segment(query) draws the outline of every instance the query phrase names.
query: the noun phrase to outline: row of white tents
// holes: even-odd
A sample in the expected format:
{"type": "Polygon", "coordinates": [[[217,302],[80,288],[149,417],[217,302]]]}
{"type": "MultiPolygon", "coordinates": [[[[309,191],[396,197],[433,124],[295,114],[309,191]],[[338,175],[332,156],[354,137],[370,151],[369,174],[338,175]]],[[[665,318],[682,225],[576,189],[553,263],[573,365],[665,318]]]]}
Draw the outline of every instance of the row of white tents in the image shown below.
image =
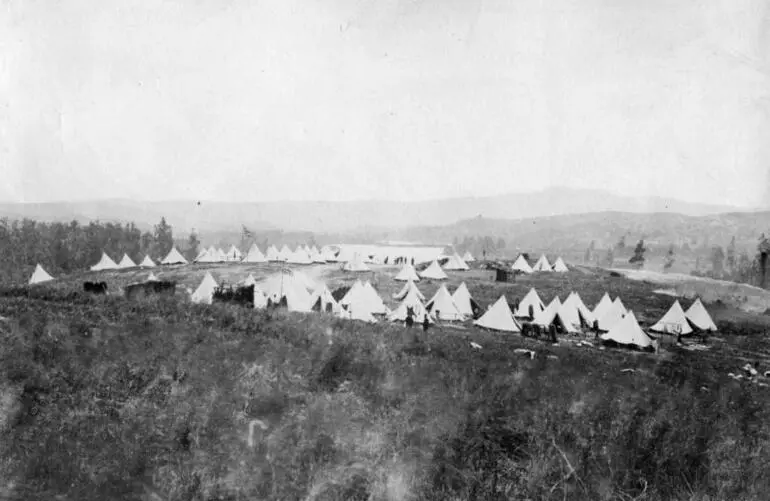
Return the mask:
{"type": "Polygon", "coordinates": [[[533,267],[532,267],[523,255],[519,255],[511,267],[513,270],[528,274],[535,272],[558,272],[563,273],[568,271],[568,268],[560,256],[557,258],[553,265],[550,264],[546,256],[543,253],[533,267]]]}
{"type": "MultiPolygon", "coordinates": [[[[495,330],[517,332],[521,330],[516,318],[528,318],[533,324],[543,327],[558,325],[567,333],[576,333],[583,327],[596,327],[603,332],[601,339],[614,341],[619,344],[632,345],[645,348],[653,344],[652,340],[639,325],[634,313],[626,308],[618,296],[613,302],[606,292],[593,310],[587,308],[577,292],[571,292],[565,301],[561,302],[557,296],[546,307],[534,288],[531,289],[512,314],[504,295],[475,323],[479,326],[495,330]]],[[[686,313],[677,300],[660,320],[651,327],[650,331],[655,332],[687,335],[697,330],[716,332],[717,328],[700,299],[696,299],[686,313]]]]}

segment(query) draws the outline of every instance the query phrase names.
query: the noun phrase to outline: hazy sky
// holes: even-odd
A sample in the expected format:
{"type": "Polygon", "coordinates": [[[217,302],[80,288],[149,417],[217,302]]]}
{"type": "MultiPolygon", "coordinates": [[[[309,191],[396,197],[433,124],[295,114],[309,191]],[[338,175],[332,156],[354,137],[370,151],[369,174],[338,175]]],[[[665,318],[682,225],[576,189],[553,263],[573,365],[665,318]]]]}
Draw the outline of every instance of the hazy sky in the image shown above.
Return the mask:
{"type": "Polygon", "coordinates": [[[687,200],[744,205],[766,204],[770,197],[770,0],[138,0],[0,0],[0,200],[36,201],[97,198],[267,200],[421,199],[538,190],[552,184],[606,189],[623,194],[658,194],[687,200]]]}

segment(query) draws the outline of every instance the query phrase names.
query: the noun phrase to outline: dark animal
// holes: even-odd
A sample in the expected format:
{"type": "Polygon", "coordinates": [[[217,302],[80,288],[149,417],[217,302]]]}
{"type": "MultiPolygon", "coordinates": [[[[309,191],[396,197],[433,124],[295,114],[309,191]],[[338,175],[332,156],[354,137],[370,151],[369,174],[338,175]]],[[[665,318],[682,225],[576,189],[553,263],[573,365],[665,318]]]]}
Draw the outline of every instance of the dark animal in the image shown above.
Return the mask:
{"type": "Polygon", "coordinates": [[[98,295],[107,293],[107,283],[103,282],[84,282],[83,285],[84,291],[88,293],[92,293],[98,295]]]}
{"type": "Polygon", "coordinates": [[[176,283],[168,281],[150,281],[145,283],[132,284],[125,287],[125,294],[128,299],[137,299],[149,296],[159,295],[162,296],[173,296],[176,291],[176,283]]]}
{"type": "Polygon", "coordinates": [[[233,303],[241,306],[252,307],[254,306],[254,285],[243,287],[222,286],[215,288],[212,299],[214,303],[233,303]]]}

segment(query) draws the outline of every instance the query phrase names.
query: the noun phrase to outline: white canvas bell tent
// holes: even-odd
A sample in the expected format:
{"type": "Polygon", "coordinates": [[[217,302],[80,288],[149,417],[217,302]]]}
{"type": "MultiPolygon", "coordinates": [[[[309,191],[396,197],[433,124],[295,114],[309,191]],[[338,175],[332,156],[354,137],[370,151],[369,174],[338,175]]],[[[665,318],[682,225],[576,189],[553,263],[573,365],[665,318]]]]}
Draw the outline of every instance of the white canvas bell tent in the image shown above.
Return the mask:
{"type": "Polygon", "coordinates": [[[455,321],[460,321],[465,320],[465,316],[460,312],[445,285],[442,284],[434,296],[426,305],[427,309],[440,320],[455,321]]]}
{"type": "Polygon", "coordinates": [[[283,261],[286,262],[291,257],[292,253],[292,252],[289,247],[285,244],[284,244],[279,252],[279,261],[283,261]]]}
{"type": "Polygon", "coordinates": [[[241,285],[247,287],[252,285],[256,285],[257,282],[254,276],[250,273],[241,283],[241,285]]]}
{"type": "Polygon", "coordinates": [[[534,266],[532,267],[533,271],[538,272],[538,271],[551,272],[552,270],[551,265],[544,254],[542,254],[534,266]]]}
{"type": "Polygon", "coordinates": [[[557,316],[561,323],[563,328],[568,332],[576,332],[584,325],[591,326],[593,322],[593,315],[586,316],[588,309],[582,303],[576,293],[572,292],[562,304],[557,313],[557,316]]]}
{"type": "Polygon", "coordinates": [[[312,294],[312,309],[315,311],[336,313],[341,308],[334,298],[331,292],[325,284],[323,284],[312,294]]]}
{"type": "Polygon", "coordinates": [[[524,256],[520,254],[513,264],[511,268],[512,270],[517,271],[524,273],[532,273],[533,271],[531,267],[528,263],[524,256]]]}
{"type": "Polygon", "coordinates": [[[463,256],[463,261],[465,261],[467,263],[471,262],[475,262],[475,259],[469,251],[466,251],[464,255],[463,256]]]}
{"type": "Polygon", "coordinates": [[[145,268],[152,268],[156,267],[156,265],[149,255],[146,255],[139,265],[140,267],[145,268]]]}
{"type": "Polygon", "coordinates": [[[254,309],[262,309],[266,307],[268,300],[267,296],[263,290],[255,284],[254,289],[254,309]]]}
{"type": "Polygon", "coordinates": [[[343,271],[354,272],[366,272],[371,271],[369,267],[364,263],[362,258],[360,254],[355,254],[352,259],[347,261],[342,267],[343,271]]]}
{"type": "Polygon", "coordinates": [[[343,297],[339,302],[340,305],[347,307],[355,298],[360,292],[363,287],[363,283],[359,280],[356,280],[343,297]]]}
{"type": "Polygon", "coordinates": [[[274,303],[278,304],[285,300],[288,311],[310,312],[312,305],[312,296],[309,291],[306,281],[302,276],[296,274],[290,270],[282,270],[282,271],[265,279],[263,283],[259,284],[265,292],[269,300],[274,303]]]}
{"type": "Polygon", "coordinates": [[[154,282],[159,281],[158,277],[152,272],[151,271],[146,280],[148,282],[154,282]]]}
{"type": "Polygon", "coordinates": [[[173,247],[167,256],[162,260],[161,264],[166,265],[188,264],[187,260],[183,257],[175,247],[173,247]]]}
{"type": "Polygon", "coordinates": [[[692,333],[693,331],[681,306],[678,300],[675,300],[674,303],[662,318],[654,325],[649,329],[653,331],[671,334],[680,334],[684,335],[692,333]]]}
{"type": "Polygon", "coordinates": [[[717,331],[717,328],[711,317],[698,297],[685,313],[687,318],[696,329],[703,331],[717,331]]]}
{"type": "Polygon", "coordinates": [[[584,303],[582,299],[578,293],[573,291],[570,296],[573,296],[573,300],[583,320],[589,327],[593,325],[595,318],[592,312],[584,303]]]}
{"type": "Polygon", "coordinates": [[[627,313],[628,311],[627,309],[622,302],[619,296],[615,298],[614,302],[618,303],[623,309],[623,311],[627,313]]]}
{"type": "Polygon", "coordinates": [[[208,249],[205,249],[196,257],[195,262],[198,263],[214,263],[219,262],[219,260],[215,249],[213,252],[208,249]]]}
{"type": "Polygon", "coordinates": [[[443,266],[443,270],[456,271],[466,271],[470,270],[469,266],[464,262],[462,258],[455,253],[449,257],[447,261],[443,266]]]}
{"type": "Polygon", "coordinates": [[[552,271],[562,273],[570,271],[561,257],[558,257],[554,264],[552,268],[552,271]]]}
{"type": "Polygon", "coordinates": [[[194,303],[205,304],[212,304],[214,291],[218,285],[212,275],[207,271],[201,283],[193,293],[190,300],[194,303]]]}
{"type": "Polygon", "coordinates": [[[29,285],[42,283],[47,282],[53,280],[53,277],[46,272],[40,264],[37,264],[34,271],[30,278],[29,285]]]}
{"type": "Polygon", "coordinates": [[[299,246],[295,251],[288,256],[287,262],[291,264],[304,264],[302,265],[312,264],[312,260],[311,260],[306,252],[299,246]]]}
{"type": "Polygon", "coordinates": [[[123,257],[121,260],[118,264],[118,268],[122,269],[133,268],[137,266],[126,253],[123,257]]]}
{"type": "Polygon", "coordinates": [[[600,339],[607,341],[613,341],[619,344],[626,345],[633,345],[642,348],[647,348],[653,344],[652,339],[641,329],[633,312],[628,312],[623,319],[616,323],[607,333],[600,335],[600,339]]]}
{"type": "Polygon", "coordinates": [[[252,244],[242,262],[249,263],[263,263],[268,261],[265,256],[260,250],[256,244],[252,244]]]}
{"type": "Polygon", "coordinates": [[[415,269],[411,264],[408,263],[403,266],[399,272],[394,278],[394,280],[399,281],[410,281],[418,282],[420,279],[415,269]]]}
{"type": "Polygon", "coordinates": [[[268,261],[280,261],[280,255],[278,250],[274,245],[270,245],[266,251],[265,255],[268,261]]]}
{"type": "Polygon", "coordinates": [[[385,314],[389,313],[389,310],[377,292],[368,280],[363,287],[363,295],[372,314],[385,314]]]}
{"type": "Polygon", "coordinates": [[[407,295],[410,291],[414,291],[417,296],[423,301],[425,300],[425,296],[419,290],[414,281],[409,280],[404,286],[398,293],[393,295],[393,298],[399,300],[403,300],[407,295]]]}
{"type": "Polygon", "coordinates": [[[608,293],[605,292],[601,299],[596,305],[592,311],[595,318],[599,319],[613,304],[613,302],[610,297],[608,293]]]}
{"type": "Polygon", "coordinates": [[[474,321],[474,325],[487,329],[505,332],[520,332],[519,326],[515,320],[509,306],[507,300],[503,294],[478,320],[474,321]]]}
{"type": "Polygon", "coordinates": [[[602,313],[602,315],[596,318],[598,324],[599,330],[607,332],[611,330],[614,325],[623,319],[626,313],[623,307],[620,303],[613,303],[602,313]]]}
{"type": "Polygon", "coordinates": [[[472,297],[464,281],[455,291],[452,295],[452,297],[457,308],[461,314],[468,318],[473,318],[480,308],[472,297]]]}
{"type": "Polygon", "coordinates": [[[534,318],[537,314],[545,309],[545,306],[535,289],[531,288],[525,296],[520,302],[514,314],[517,317],[525,317],[530,318],[530,306],[532,306],[533,313],[532,318],[534,318]]]}
{"type": "Polygon", "coordinates": [[[391,321],[405,321],[409,311],[411,308],[413,320],[417,323],[423,321],[426,315],[428,316],[429,323],[434,323],[435,319],[431,313],[426,308],[420,299],[412,289],[399,305],[387,318],[391,321]]]}
{"type": "Polygon", "coordinates": [[[434,280],[443,280],[449,278],[446,274],[441,268],[437,260],[433,260],[431,264],[423,271],[419,274],[423,278],[434,280]]]}
{"type": "Polygon", "coordinates": [[[332,247],[326,246],[320,250],[321,255],[326,262],[335,262],[338,260],[336,252],[332,247]]]}
{"type": "Polygon", "coordinates": [[[239,249],[235,245],[231,245],[226,254],[225,260],[228,262],[239,262],[242,260],[243,256],[239,249]]]}
{"type": "Polygon", "coordinates": [[[103,252],[100,259],[98,263],[92,266],[91,266],[90,270],[93,271],[112,270],[118,268],[117,264],[104,252],[103,252]]]}
{"type": "Polygon", "coordinates": [[[217,248],[216,250],[216,254],[218,258],[218,262],[227,262],[228,260],[227,253],[223,250],[221,248],[217,248]]]}
{"type": "Polygon", "coordinates": [[[325,259],[315,247],[314,245],[310,250],[310,258],[313,263],[322,264],[326,263],[325,259]]]}
{"type": "Polygon", "coordinates": [[[546,308],[540,312],[536,312],[533,322],[535,324],[544,327],[549,327],[553,323],[562,304],[557,295],[546,308]]]}

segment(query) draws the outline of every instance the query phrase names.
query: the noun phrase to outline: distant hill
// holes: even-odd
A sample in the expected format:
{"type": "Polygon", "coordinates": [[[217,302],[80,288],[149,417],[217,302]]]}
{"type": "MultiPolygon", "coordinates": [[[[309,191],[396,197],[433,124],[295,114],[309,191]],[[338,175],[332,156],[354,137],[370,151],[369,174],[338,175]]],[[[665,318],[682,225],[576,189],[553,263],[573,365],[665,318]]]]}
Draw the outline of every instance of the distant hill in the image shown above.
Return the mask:
{"type": "Polygon", "coordinates": [[[0,204],[0,217],[26,217],[42,220],[77,220],[84,222],[95,219],[106,221],[133,221],[141,227],[148,227],[156,223],[164,215],[173,226],[186,231],[193,227],[201,231],[228,231],[239,230],[243,224],[254,230],[281,229],[287,231],[310,231],[318,233],[345,232],[364,227],[373,228],[404,228],[412,226],[429,226],[448,225],[480,215],[490,219],[514,219],[610,211],[641,213],[657,212],[697,216],[737,211],[735,207],[698,204],[671,199],[626,197],[599,190],[574,189],[554,187],[540,192],[508,194],[497,196],[409,202],[377,201],[329,202],[293,202],[241,203],[198,201],[143,202],[127,200],[110,200],[87,202],[68,202],[21,204],[0,204]]]}
{"type": "Polygon", "coordinates": [[[738,248],[755,249],[760,234],[770,232],[770,211],[747,213],[736,212],[704,216],[664,213],[643,214],[627,212],[605,212],[519,219],[514,220],[477,217],[460,221],[454,224],[442,226],[423,226],[388,232],[390,238],[414,239],[421,238],[425,241],[449,242],[467,237],[492,236],[505,239],[508,250],[563,252],[583,253],[592,240],[598,249],[615,245],[623,235],[627,235],[626,245],[632,247],[639,238],[644,238],[648,247],[667,248],[671,243],[678,247],[709,248],[714,245],[727,245],[734,235],[738,248]]]}

